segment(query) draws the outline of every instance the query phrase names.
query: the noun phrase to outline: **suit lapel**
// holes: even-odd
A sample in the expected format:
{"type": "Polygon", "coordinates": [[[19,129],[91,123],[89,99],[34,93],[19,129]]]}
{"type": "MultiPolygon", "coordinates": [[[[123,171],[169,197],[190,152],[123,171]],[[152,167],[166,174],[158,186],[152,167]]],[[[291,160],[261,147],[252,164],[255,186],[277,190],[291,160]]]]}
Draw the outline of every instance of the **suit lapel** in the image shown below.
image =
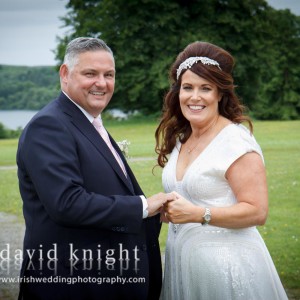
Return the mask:
{"type": "MultiPolygon", "coordinates": [[[[133,193],[133,187],[129,179],[127,179],[118,163],[110,150],[105,142],[99,134],[94,127],[86,117],[75,104],[70,101],[62,92],[58,100],[62,107],[65,114],[69,117],[71,122],[81,133],[87,137],[87,138],[96,148],[108,162],[120,178],[129,189],[133,193]]],[[[124,162],[123,157],[118,146],[109,134],[109,136],[113,145],[119,154],[124,163],[127,172],[129,167],[126,162],[124,162]]]]}

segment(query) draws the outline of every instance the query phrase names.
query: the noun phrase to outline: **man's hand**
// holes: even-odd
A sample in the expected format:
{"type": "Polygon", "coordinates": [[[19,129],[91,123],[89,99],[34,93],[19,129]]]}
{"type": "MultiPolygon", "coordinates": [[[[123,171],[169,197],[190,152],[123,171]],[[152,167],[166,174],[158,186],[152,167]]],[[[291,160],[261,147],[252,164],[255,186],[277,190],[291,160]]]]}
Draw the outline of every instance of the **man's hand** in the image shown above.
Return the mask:
{"type": "Polygon", "coordinates": [[[147,199],[148,206],[147,211],[148,209],[148,217],[150,217],[160,213],[161,210],[164,204],[168,201],[174,200],[176,196],[172,193],[167,194],[163,193],[159,193],[152,196],[147,199]]]}

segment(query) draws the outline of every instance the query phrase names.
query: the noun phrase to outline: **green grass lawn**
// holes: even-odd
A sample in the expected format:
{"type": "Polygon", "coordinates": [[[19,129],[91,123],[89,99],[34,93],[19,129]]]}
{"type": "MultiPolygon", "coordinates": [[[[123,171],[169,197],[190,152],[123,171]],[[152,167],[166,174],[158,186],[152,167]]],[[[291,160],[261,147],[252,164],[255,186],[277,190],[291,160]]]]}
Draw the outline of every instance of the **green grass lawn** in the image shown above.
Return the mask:
{"type": "MultiPolygon", "coordinates": [[[[292,299],[300,299],[300,223],[299,219],[300,211],[300,121],[291,121],[279,122],[275,121],[261,122],[257,121],[254,125],[254,135],[261,146],[264,154],[267,171],[269,194],[269,215],[267,223],[259,229],[268,247],[284,286],[293,295],[292,299]]],[[[161,170],[158,166],[153,170],[156,160],[141,160],[135,161],[134,158],[141,157],[155,157],[154,147],[155,143],[154,134],[156,122],[129,122],[107,122],[107,128],[117,141],[126,139],[131,142],[129,149],[129,162],[147,197],[162,190],[161,179],[161,170]]],[[[22,205],[18,191],[16,170],[4,170],[0,168],[0,210],[6,212],[15,214],[22,218],[21,206],[22,205]]],[[[17,144],[17,140],[0,140],[0,166],[14,165],[17,144]]],[[[161,247],[164,251],[168,226],[164,225],[160,237],[161,247]]]]}
{"type": "Polygon", "coordinates": [[[9,139],[5,140],[0,140],[0,166],[4,166],[15,165],[16,163],[16,159],[17,141],[18,143],[17,139],[9,139]]]}

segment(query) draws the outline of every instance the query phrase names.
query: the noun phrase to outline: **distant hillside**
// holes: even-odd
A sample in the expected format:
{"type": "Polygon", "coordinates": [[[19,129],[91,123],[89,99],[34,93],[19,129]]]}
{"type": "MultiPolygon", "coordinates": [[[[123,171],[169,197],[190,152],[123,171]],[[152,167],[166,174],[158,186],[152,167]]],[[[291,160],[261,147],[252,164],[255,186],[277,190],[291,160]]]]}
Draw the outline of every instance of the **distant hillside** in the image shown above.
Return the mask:
{"type": "Polygon", "coordinates": [[[25,109],[32,110],[38,110],[50,101],[56,97],[60,89],[58,72],[55,68],[50,66],[38,67],[30,67],[16,66],[0,65],[0,109],[3,110],[25,109]]]}

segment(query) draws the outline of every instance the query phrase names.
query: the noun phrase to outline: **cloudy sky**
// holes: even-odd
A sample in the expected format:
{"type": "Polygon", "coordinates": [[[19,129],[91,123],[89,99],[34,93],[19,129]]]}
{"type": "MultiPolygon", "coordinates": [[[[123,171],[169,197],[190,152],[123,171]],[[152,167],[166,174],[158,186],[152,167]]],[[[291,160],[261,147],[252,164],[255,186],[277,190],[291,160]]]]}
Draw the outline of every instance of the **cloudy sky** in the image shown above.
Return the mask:
{"type": "MultiPolygon", "coordinates": [[[[56,36],[62,36],[68,29],[62,28],[63,22],[58,18],[65,15],[66,11],[65,5],[69,0],[0,0],[0,33],[1,39],[0,54],[0,64],[33,66],[46,65],[55,65],[56,63],[52,50],[56,48],[56,36]]],[[[277,9],[282,9],[289,8],[295,14],[300,15],[300,0],[268,0],[270,5],[277,9]]]]}
{"type": "Polygon", "coordinates": [[[55,58],[52,50],[56,48],[56,36],[63,36],[67,29],[62,28],[63,22],[58,18],[65,15],[66,11],[65,5],[69,0],[0,0],[0,34],[1,38],[0,55],[0,64],[36,66],[37,65],[56,65],[55,58]]]}

